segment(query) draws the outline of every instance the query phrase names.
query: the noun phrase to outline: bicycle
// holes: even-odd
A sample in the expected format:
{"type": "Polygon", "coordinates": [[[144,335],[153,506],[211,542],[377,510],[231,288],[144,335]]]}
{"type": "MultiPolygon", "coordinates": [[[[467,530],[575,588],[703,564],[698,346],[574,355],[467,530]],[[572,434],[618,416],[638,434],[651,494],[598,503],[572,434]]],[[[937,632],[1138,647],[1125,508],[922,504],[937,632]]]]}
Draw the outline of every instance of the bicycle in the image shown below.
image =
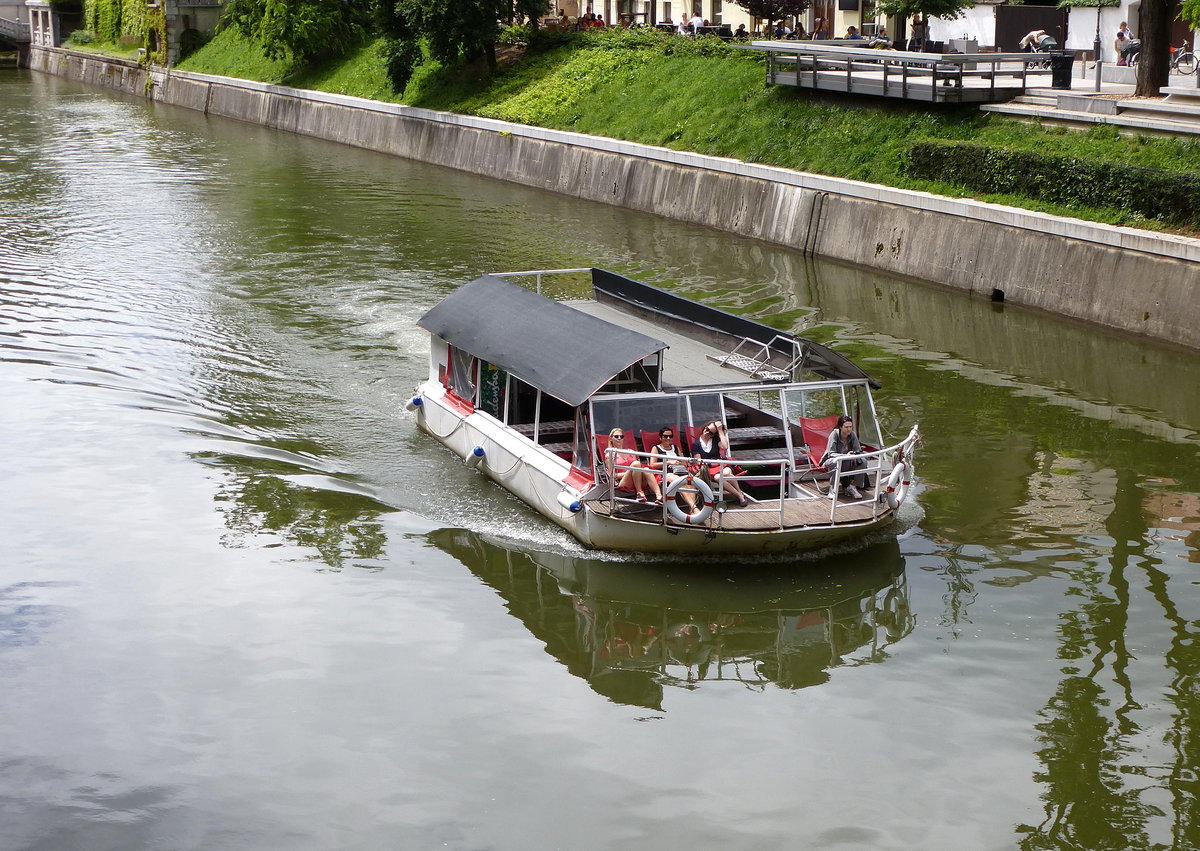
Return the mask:
{"type": "Polygon", "coordinates": [[[1190,50],[1188,42],[1184,40],[1179,48],[1171,47],[1171,52],[1170,69],[1184,75],[1189,75],[1196,72],[1197,64],[1194,52],[1190,50]]]}
{"type": "MultiPolygon", "coordinates": [[[[1190,50],[1188,43],[1185,39],[1179,47],[1169,47],[1171,55],[1169,62],[1169,70],[1184,75],[1195,73],[1197,66],[1197,62],[1194,52],[1190,50]]],[[[1137,51],[1132,53],[1126,63],[1132,67],[1136,67],[1140,58],[1140,43],[1139,41],[1137,51]]]]}

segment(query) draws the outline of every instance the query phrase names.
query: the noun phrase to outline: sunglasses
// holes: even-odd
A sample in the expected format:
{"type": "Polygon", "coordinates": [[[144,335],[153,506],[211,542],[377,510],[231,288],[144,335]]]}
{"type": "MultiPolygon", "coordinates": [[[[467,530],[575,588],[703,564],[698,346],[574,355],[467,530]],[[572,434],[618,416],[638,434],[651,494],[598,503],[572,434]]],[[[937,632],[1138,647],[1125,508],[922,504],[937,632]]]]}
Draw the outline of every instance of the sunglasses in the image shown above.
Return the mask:
{"type": "Polygon", "coordinates": [[[674,437],[674,433],[665,433],[660,436],[664,439],[670,439],[674,437]]]}
{"type": "Polygon", "coordinates": [[[615,433],[610,436],[614,439],[623,439],[624,437],[624,433],[615,433]]]}

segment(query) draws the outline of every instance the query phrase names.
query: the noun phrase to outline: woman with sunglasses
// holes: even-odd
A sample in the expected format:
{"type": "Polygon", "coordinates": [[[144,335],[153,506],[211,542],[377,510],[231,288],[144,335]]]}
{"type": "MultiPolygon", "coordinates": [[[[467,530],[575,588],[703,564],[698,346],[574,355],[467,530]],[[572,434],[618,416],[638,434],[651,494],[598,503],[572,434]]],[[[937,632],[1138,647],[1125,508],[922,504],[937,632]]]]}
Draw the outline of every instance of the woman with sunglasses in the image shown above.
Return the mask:
{"type": "MultiPolygon", "coordinates": [[[[680,455],[674,444],[675,431],[673,427],[663,427],[659,433],[659,442],[650,449],[650,469],[661,471],[665,477],[665,484],[669,486],[674,481],[687,474],[686,459],[680,455]]],[[[689,514],[695,511],[694,491],[690,489],[681,489],[678,494],[680,501],[684,503],[689,514]]]]}
{"type": "Polygon", "coordinates": [[[692,447],[693,457],[702,463],[708,463],[707,471],[710,478],[715,481],[719,476],[724,491],[737,500],[738,504],[743,507],[749,503],[749,499],[741,489],[738,482],[733,478],[735,474],[731,467],[727,466],[722,462],[730,455],[728,435],[724,423],[714,420],[705,424],[692,447]]]}
{"type": "MultiPolygon", "coordinates": [[[[615,476],[615,489],[636,492],[638,502],[647,502],[651,505],[659,505],[662,501],[662,493],[656,476],[647,469],[640,459],[628,454],[612,455],[605,452],[605,466],[610,477],[615,476]],[[648,488],[655,497],[648,501],[646,494],[648,488]]],[[[624,448],[625,433],[623,428],[617,427],[609,432],[609,447],[615,449],[624,448]]]]}

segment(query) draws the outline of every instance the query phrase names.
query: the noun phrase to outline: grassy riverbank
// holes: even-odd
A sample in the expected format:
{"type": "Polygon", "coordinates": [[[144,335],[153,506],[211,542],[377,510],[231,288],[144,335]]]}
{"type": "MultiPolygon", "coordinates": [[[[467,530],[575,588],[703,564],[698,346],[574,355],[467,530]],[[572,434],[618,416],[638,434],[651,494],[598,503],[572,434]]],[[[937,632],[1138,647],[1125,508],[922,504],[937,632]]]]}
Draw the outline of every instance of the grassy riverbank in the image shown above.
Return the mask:
{"type": "Polygon", "coordinates": [[[1125,206],[1120,186],[1114,186],[1111,205],[1089,206],[1047,202],[1020,195],[976,195],[948,182],[913,177],[904,167],[906,151],[918,141],[961,141],[1001,148],[1033,151],[1079,162],[1102,162],[1195,175],[1200,158],[1200,141],[1119,136],[1112,126],[1099,126],[1083,133],[1022,123],[986,114],[973,107],[940,107],[818,96],[795,88],[766,86],[762,54],[737,50],[714,39],[681,39],[650,31],[615,30],[547,39],[532,50],[518,43],[504,49],[501,72],[489,77],[476,67],[445,68],[431,61],[420,67],[402,96],[391,93],[377,42],[366,42],[345,56],[316,68],[294,69],[288,61],[271,61],[254,45],[228,29],[180,65],[180,69],[247,78],[598,135],[958,197],[969,197],[1098,221],[1154,228],[1165,226],[1125,206]]]}

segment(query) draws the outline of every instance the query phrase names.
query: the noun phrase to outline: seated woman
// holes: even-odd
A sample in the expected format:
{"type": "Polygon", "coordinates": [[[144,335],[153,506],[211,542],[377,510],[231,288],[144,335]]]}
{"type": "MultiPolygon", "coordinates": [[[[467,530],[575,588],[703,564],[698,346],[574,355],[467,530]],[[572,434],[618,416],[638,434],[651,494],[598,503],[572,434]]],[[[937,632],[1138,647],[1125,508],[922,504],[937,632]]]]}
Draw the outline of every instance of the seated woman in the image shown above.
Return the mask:
{"type": "MultiPolygon", "coordinates": [[[[838,417],[835,427],[829,436],[826,450],[820,463],[825,467],[833,456],[842,455],[859,455],[864,451],[854,431],[854,423],[851,417],[843,415],[838,417]]],[[[839,486],[848,497],[855,500],[863,499],[859,489],[868,489],[869,483],[867,474],[859,471],[865,467],[865,461],[860,458],[853,458],[842,462],[839,486]]],[[[835,488],[831,487],[831,496],[835,488]]]]}
{"type": "MultiPolygon", "coordinates": [[[[614,477],[614,485],[617,490],[636,491],[638,502],[648,502],[646,493],[647,487],[655,496],[648,504],[656,505],[662,502],[662,493],[656,476],[648,470],[641,460],[631,455],[611,454],[605,451],[605,466],[610,477],[614,477]]],[[[609,432],[609,447],[615,449],[624,448],[625,434],[623,428],[617,427],[609,432]]]]}
{"type": "MultiPolygon", "coordinates": [[[[659,430],[659,442],[650,448],[650,469],[662,472],[667,485],[687,474],[686,459],[679,455],[674,445],[675,429],[668,426],[659,430]]],[[[695,510],[694,490],[681,488],[677,495],[689,514],[695,510]]]]}
{"type": "Polygon", "coordinates": [[[737,481],[733,477],[737,474],[729,467],[720,462],[729,457],[729,442],[725,426],[722,422],[714,420],[706,424],[692,446],[692,451],[694,458],[708,463],[709,476],[715,481],[720,477],[723,491],[733,496],[742,508],[749,503],[749,499],[742,491],[737,481]]]}

